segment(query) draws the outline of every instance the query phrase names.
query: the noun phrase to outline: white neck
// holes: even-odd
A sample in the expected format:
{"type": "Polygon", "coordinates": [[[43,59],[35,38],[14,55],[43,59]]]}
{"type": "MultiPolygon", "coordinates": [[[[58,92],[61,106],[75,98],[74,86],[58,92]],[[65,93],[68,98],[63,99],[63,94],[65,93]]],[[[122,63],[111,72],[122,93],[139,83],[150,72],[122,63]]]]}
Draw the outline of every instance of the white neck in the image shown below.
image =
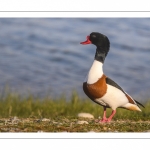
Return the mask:
{"type": "Polygon", "coordinates": [[[100,79],[103,74],[103,63],[100,62],[96,60],[95,59],[92,65],[88,74],[87,84],[88,82],[88,84],[92,84],[98,81],[99,77],[100,79]]]}

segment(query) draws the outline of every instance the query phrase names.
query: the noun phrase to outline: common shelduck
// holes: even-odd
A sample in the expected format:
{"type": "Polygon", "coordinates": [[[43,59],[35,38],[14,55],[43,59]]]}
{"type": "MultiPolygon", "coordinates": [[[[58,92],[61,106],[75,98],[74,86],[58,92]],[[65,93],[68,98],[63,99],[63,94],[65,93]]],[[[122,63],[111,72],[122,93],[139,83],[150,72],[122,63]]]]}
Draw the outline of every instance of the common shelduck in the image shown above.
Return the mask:
{"type": "Polygon", "coordinates": [[[103,106],[104,110],[102,120],[98,121],[103,123],[111,121],[116,112],[116,108],[124,108],[130,110],[142,111],[139,107],[140,104],[143,108],[144,107],[142,104],[135,100],[121,88],[118,84],[108,77],[103,73],[103,64],[107,55],[109,51],[110,45],[109,39],[104,35],[100,33],[96,32],[92,32],[88,37],[87,35],[87,40],[84,42],[79,43],[84,45],[89,44],[93,44],[97,47],[96,50],[94,61],[88,73],[87,80],[87,81],[83,83],[83,89],[86,95],[93,101],[102,106],[103,106]],[[110,108],[112,109],[112,113],[107,119],[106,116],[106,108],[110,108]]]}

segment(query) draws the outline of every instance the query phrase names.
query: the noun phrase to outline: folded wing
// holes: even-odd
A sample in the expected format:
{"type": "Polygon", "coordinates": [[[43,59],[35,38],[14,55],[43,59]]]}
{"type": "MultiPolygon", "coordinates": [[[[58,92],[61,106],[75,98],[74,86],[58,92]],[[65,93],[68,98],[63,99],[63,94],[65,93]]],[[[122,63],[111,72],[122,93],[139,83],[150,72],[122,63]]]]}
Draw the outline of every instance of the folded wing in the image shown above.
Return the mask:
{"type": "Polygon", "coordinates": [[[106,77],[106,83],[117,88],[123,92],[126,96],[129,101],[129,103],[130,103],[142,106],[143,108],[144,106],[142,104],[135,100],[121,88],[117,83],[108,77],[106,77]]]}

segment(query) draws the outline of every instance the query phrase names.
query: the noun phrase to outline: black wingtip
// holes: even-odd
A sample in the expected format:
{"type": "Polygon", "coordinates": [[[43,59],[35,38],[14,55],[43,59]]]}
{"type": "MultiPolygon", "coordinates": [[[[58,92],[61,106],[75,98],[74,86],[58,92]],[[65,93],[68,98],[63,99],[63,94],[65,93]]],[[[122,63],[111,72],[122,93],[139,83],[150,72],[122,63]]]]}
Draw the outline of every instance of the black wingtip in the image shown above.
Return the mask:
{"type": "Polygon", "coordinates": [[[135,99],[135,102],[144,108],[145,108],[145,106],[137,101],[135,99]]]}

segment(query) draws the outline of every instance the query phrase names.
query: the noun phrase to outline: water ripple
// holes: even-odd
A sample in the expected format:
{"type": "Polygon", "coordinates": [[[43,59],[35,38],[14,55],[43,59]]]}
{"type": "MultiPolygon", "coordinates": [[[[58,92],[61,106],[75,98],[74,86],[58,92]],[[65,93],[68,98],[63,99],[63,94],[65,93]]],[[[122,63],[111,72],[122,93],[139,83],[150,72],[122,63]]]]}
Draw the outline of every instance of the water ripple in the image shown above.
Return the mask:
{"type": "MultiPolygon", "coordinates": [[[[1,18],[0,22],[0,81],[1,85],[0,90],[3,91],[4,86],[8,84],[13,90],[24,94],[29,91],[34,95],[43,96],[46,94],[50,94],[53,96],[58,96],[64,92],[68,95],[75,89],[81,96],[85,96],[82,89],[82,83],[92,63],[95,54],[95,46],[89,45],[84,46],[79,44],[81,42],[85,40],[87,35],[94,31],[98,31],[108,36],[111,44],[110,51],[105,61],[104,68],[104,72],[110,77],[120,84],[127,92],[136,97],[145,92],[149,93],[150,87],[150,74],[149,76],[150,69],[149,65],[150,61],[149,57],[150,53],[150,38],[149,40],[150,32],[150,19],[146,18],[1,18]]],[[[145,96],[150,96],[149,94],[145,94],[145,96]]]]}

